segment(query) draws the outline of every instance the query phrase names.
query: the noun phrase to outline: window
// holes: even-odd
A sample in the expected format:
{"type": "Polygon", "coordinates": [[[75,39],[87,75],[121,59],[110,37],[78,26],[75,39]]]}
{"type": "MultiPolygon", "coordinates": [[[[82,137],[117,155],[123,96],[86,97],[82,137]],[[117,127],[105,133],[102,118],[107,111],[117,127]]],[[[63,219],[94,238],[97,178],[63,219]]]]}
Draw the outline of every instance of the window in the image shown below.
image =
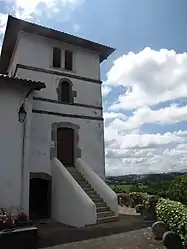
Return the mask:
{"type": "Polygon", "coordinates": [[[72,102],[71,101],[71,87],[69,82],[68,81],[65,81],[61,82],[60,100],[63,102],[68,103],[72,102]]]}
{"type": "Polygon", "coordinates": [[[53,67],[60,68],[61,68],[61,49],[57,48],[53,48],[53,67]]]}
{"type": "Polygon", "coordinates": [[[70,51],[66,50],[65,53],[65,69],[70,70],[74,69],[73,68],[73,53],[70,51]]]}

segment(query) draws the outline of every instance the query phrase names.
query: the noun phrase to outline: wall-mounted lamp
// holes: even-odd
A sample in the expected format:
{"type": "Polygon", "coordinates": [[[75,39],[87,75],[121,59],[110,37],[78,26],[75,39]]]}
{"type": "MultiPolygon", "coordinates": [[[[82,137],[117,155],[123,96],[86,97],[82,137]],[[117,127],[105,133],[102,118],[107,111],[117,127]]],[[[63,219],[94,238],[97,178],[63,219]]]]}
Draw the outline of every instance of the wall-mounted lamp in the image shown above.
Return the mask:
{"type": "Polygon", "coordinates": [[[27,114],[24,107],[24,103],[23,103],[20,108],[18,114],[18,118],[20,123],[23,123],[25,120],[27,114]]]}
{"type": "MultiPolygon", "coordinates": [[[[25,120],[27,114],[25,110],[24,103],[20,106],[20,108],[18,114],[18,118],[20,123],[23,123],[25,120]]],[[[30,94],[34,89],[32,87],[27,93],[25,97],[24,96],[24,100],[28,98],[30,94]]]]}

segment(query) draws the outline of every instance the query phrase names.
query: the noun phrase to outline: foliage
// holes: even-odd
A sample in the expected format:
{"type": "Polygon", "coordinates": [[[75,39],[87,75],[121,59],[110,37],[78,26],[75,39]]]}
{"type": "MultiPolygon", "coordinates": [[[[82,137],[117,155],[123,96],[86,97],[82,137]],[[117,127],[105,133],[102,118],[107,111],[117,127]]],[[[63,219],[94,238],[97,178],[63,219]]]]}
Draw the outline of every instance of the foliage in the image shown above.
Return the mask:
{"type": "Polygon", "coordinates": [[[129,193],[119,193],[118,195],[117,193],[118,199],[119,206],[120,205],[124,206],[123,205],[129,206],[129,193]]]}
{"type": "Polygon", "coordinates": [[[157,203],[156,205],[156,209],[157,219],[162,221],[166,224],[168,229],[175,232],[181,236],[183,239],[186,235],[187,231],[187,206],[186,206],[179,202],[168,200],[170,199],[166,199],[160,198],[157,203]]]}
{"type": "Polygon", "coordinates": [[[125,186],[127,185],[110,185],[110,187],[115,191],[113,192],[120,193],[124,193],[128,192],[128,187],[125,186]]]}
{"type": "Polygon", "coordinates": [[[185,175],[177,177],[172,181],[170,187],[168,191],[168,197],[169,199],[177,201],[187,205],[187,174],[185,174],[185,175]]]}
{"type": "Polygon", "coordinates": [[[134,207],[138,205],[138,204],[142,204],[147,208],[155,208],[156,203],[158,199],[158,197],[156,196],[148,195],[147,193],[141,192],[133,192],[129,193],[122,193],[118,194],[118,198],[119,204],[125,205],[130,207],[134,207]]]}
{"type": "Polygon", "coordinates": [[[148,185],[147,187],[147,185],[139,184],[118,184],[114,185],[108,185],[117,193],[125,193],[129,192],[127,193],[134,192],[147,192],[148,185]]]}
{"type": "Polygon", "coordinates": [[[131,185],[129,188],[129,192],[147,192],[148,186],[143,184],[133,184],[135,185],[131,185]]]}
{"type": "Polygon", "coordinates": [[[167,198],[168,196],[168,192],[167,194],[171,182],[167,181],[163,181],[159,180],[161,181],[149,182],[147,182],[147,184],[126,184],[120,184],[110,185],[111,188],[117,193],[123,193],[140,192],[144,192],[149,194],[150,195],[158,195],[161,197],[167,198]]]}
{"type": "Polygon", "coordinates": [[[129,202],[131,207],[134,207],[139,204],[143,204],[143,203],[147,197],[148,196],[147,193],[137,192],[131,192],[129,195],[130,202],[129,200],[129,202]]]}
{"type": "Polygon", "coordinates": [[[174,173],[170,173],[152,174],[147,174],[139,175],[132,174],[128,175],[114,176],[107,177],[106,180],[107,184],[112,185],[119,185],[142,184],[146,185],[153,182],[159,182],[161,181],[170,183],[176,176],[180,176],[185,174],[184,173],[176,172],[172,172],[174,173]]]}

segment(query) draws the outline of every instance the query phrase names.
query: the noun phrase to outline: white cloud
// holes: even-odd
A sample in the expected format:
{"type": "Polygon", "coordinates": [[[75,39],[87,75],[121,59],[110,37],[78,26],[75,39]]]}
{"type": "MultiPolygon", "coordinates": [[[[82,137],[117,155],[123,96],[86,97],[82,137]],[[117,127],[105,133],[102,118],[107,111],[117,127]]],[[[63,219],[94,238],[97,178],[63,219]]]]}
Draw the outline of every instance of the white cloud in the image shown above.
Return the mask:
{"type": "MultiPolygon", "coordinates": [[[[176,124],[183,121],[187,121],[187,106],[183,106],[179,107],[176,105],[171,105],[171,106],[156,110],[152,110],[151,108],[147,107],[143,107],[136,110],[133,113],[129,118],[126,118],[126,122],[124,124],[124,129],[131,130],[136,129],[145,124],[162,124],[160,125],[169,124],[176,124]]],[[[121,119],[124,116],[120,113],[115,113],[115,116],[121,119]]],[[[109,113],[107,114],[106,112],[105,116],[109,115],[109,113]]]]}
{"type": "Polygon", "coordinates": [[[159,51],[152,50],[151,48],[145,48],[145,49],[136,54],[132,52],[122,56],[115,60],[113,66],[110,70],[107,75],[107,87],[113,87],[121,85],[127,87],[128,91],[124,94],[119,96],[118,101],[112,105],[112,110],[123,109],[131,109],[144,106],[148,106],[154,104],[187,96],[187,89],[186,85],[187,79],[187,53],[178,54],[173,50],[162,49],[159,51]]]}
{"type": "Polygon", "coordinates": [[[0,35],[3,34],[4,34],[5,30],[8,17],[8,14],[6,14],[0,13],[0,35]]]}
{"type": "Polygon", "coordinates": [[[148,173],[187,170],[187,132],[185,126],[181,127],[178,124],[183,121],[187,122],[187,105],[181,105],[175,104],[182,98],[187,96],[187,53],[178,54],[173,50],[161,49],[160,51],[156,51],[150,48],[146,48],[136,54],[131,52],[122,56],[115,60],[113,65],[107,75],[107,80],[103,86],[109,89],[111,96],[113,89],[117,86],[125,86],[126,92],[121,93],[116,102],[113,102],[104,114],[105,121],[106,161],[106,172],[111,175],[125,174],[130,173],[148,173]],[[144,124],[150,124],[149,128],[149,132],[146,133],[146,127],[144,126],[144,134],[139,130],[144,124]],[[152,134],[151,127],[152,124],[158,124],[157,131],[152,134]],[[162,128],[167,123],[168,132],[163,133],[162,128]],[[162,103],[162,107],[157,105],[157,109],[153,108],[152,105],[162,103]],[[174,126],[170,129],[171,124],[175,124],[176,131],[172,131],[174,126]],[[165,101],[170,101],[170,106],[166,106],[165,101]]]}
{"type": "Polygon", "coordinates": [[[115,125],[113,121],[110,126],[105,128],[105,139],[107,147],[109,147],[113,149],[122,149],[120,150],[127,149],[143,149],[158,148],[159,146],[163,146],[173,144],[185,143],[187,138],[186,139],[187,131],[185,134],[185,131],[181,132],[181,131],[170,133],[172,132],[168,132],[163,134],[158,133],[154,134],[150,134],[130,133],[123,133],[123,130],[121,131],[117,129],[116,130],[113,128],[115,125]]]}
{"type": "MultiPolygon", "coordinates": [[[[0,13],[0,39],[3,34],[4,34],[6,27],[7,20],[8,18],[8,14],[6,14],[0,13]]],[[[2,40],[1,38],[0,40],[0,53],[1,51],[2,46],[1,48],[2,45],[2,40]]]]}
{"type": "Polygon", "coordinates": [[[117,112],[119,113],[115,112],[104,112],[103,116],[105,121],[107,121],[118,118],[119,119],[126,120],[127,118],[124,114],[117,112]]]}
{"type": "Polygon", "coordinates": [[[83,0],[26,0],[28,1],[22,0],[7,0],[6,4],[8,4],[14,6],[14,9],[16,17],[26,20],[31,20],[36,21],[36,17],[40,18],[43,13],[49,17],[50,17],[54,16],[51,14],[55,13],[54,14],[63,9],[64,7],[64,15],[62,15],[62,19],[66,18],[67,20],[67,12],[71,11],[80,4],[81,4],[85,1],[83,0]],[[42,8],[38,8],[41,6],[42,4],[42,8]]]}
{"type": "Polygon", "coordinates": [[[107,174],[111,175],[115,175],[133,173],[149,173],[158,172],[179,171],[187,168],[186,164],[187,158],[187,131],[183,130],[180,130],[172,132],[167,132],[163,134],[159,133],[153,134],[148,134],[142,133],[137,129],[130,131],[125,130],[126,119],[125,118],[126,116],[121,113],[104,113],[105,119],[109,121],[109,123],[105,128],[105,138],[106,160],[106,170],[107,174]]]}
{"type": "Polygon", "coordinates": [[[104,83],[102,85],[102,96],[105,97],[110,93],[112,89],[109,87],[104,83]]]}

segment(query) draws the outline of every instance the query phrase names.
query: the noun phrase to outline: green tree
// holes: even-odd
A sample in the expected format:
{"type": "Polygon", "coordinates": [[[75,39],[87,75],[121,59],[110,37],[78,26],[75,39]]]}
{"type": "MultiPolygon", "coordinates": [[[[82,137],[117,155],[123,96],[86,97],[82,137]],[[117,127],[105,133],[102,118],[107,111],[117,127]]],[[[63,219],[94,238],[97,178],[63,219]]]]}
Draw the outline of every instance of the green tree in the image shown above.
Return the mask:
{"type": "Polygon", "coordinates": [[[172,180],[171,184],[168,191],[168,197],[172,200],[178,201],[183,203],[187,205],[187,174],[185,174],[185,175],[174,178],[174,180],[172,180]]]}
{"type": "Polygon", "coordinates": [[[138,184],[134,184],[129,188],[129,192],[141,192],[142,190],[138,184]]]}

